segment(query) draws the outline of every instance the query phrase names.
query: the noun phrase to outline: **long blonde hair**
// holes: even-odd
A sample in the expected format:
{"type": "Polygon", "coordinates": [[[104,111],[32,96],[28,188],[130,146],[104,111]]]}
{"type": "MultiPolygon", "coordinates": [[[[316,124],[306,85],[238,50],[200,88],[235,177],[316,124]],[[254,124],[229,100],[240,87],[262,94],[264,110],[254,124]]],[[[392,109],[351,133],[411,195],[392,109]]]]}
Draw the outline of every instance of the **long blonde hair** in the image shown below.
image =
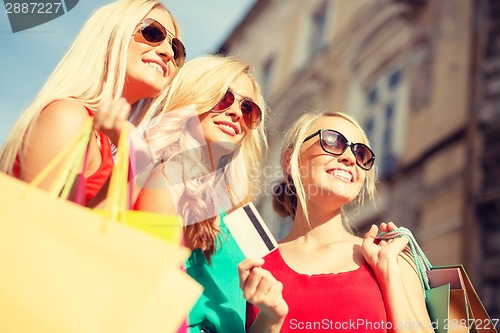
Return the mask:
{"type": "MultiPolygon", "coordinates": [[[[220,206],[214,188],[221,181],[228,192],[233,207],[238,207],[248,202],[254,192],[252,178],[257,176],[262,158],[267,146],[265,131],[266,113],[266,105],[259,86],[249,72],[249,65],[235,58],[218,56],[205,56],[190,61],[181,69],[178,75],[173,81],[169,90],[164,92],[158,100],[165,99],[160,114],[168,113],[166,121],[162,120],[161,125],[146,130],[146,136],[151,149],[158,158],[165,160],[175,160],[186,170],[194,166],[199,170],[203,170],[201,174],[209,175],[210,171],[202,163],[202,154],[198,143],[186,128],[190,119],[210,110],[220,101],[233,81],[242,73],[247,74],[253,84],[255,95],[254,102],[262,109],[262,122],[256,130],[247,130],[238,152],[232,154],[223,169],[214,177],[206,177],[201,180],[185,179],[184,206],[179,208],[179,213],[184,219],[198,222],[185,226],[186,236],[193,241],[195,247],[200,247],[208,260],[215,251],[215,239],[218,231],[214,224],[215,218],[203,219],[204,213],[220,206]],[[190,106],[197,108],[192,113],[179,111],[190,106]]],[[[158,112],[152,112],[144,117],[144,124],[159,114],[158,112]]]]}
{"type": "MultiPolygon", "coordinates": [[[[29,139],[31,126],[38,118],[42,109],[55,100],[71,98],[81,102],[85,106],[91,109],[96,109],[101,102],[103,95],[110,95],[115,98],[121,97],[125,84],[128,45],[135,27],[153,8],[162,8],[171,16],[177,35],[181,34],[177,23],[172,15],[161,2],[153,0],[118,0],[96,10],[84,25],[73,43],[33,101],[23,113],[11,132],[0,152],[0,171],[12,174],[14,165],[17,157],[22,161],[26,145],[22,144],[29,139]]],[[[140,104],[142,108],[147,108],[151,103],[151,99],[143,99],[140,104]]]]}
{"type": "MultiPolygon", "coordinates": [[[[275,186],[273,190],[273,209],[281,216],[290,216],[294,219],[298,204],[300,205],[308,222],[309,222],[309,211],[307,205],[306,195],[301,178],[300,167],[299,168],[300,160],[301,146],[305,138],[310,134],[310,130],[319,119],[326,117],[337,117],[345,119],[354,125],[360,132],[363,139],[362,143],[370,147],[370,144],[366,134],[357,121],[351,117],[341,112],[327,112],[323,113],[306,113],[299,118],[285,136],[281,157],[283,171],[287,164],[291,174],[285,174],[285,179],[275,186]]],[[[373,201],[375,197],[376,191],[375,185],[376,181],[375,167],[366,172],[365,186],[357,198],[357,204],[362,205],[366,196],[373,201]]],[[[350,227],[347,222],[347,217],[343,206],[342,211],[342,219],[345,227],[350,231],[350,227]]]]}

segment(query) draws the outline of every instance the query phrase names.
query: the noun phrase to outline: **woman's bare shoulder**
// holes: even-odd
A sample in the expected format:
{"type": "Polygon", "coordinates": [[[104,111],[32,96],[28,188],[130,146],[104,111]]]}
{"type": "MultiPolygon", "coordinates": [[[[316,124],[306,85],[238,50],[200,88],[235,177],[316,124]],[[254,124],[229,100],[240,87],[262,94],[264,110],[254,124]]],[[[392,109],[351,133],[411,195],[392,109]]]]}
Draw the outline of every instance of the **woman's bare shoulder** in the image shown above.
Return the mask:
{"type": "Polygon", "coordinates": [[[64,125],[65,129],[72,130],[75,126],[80,127],[88,119],[89,115],[88,111],[82,103],[78,101],[69,99],[55,101],[49,104],[43,109],[37,122],[37,126],[59,126],[64,125]]]}

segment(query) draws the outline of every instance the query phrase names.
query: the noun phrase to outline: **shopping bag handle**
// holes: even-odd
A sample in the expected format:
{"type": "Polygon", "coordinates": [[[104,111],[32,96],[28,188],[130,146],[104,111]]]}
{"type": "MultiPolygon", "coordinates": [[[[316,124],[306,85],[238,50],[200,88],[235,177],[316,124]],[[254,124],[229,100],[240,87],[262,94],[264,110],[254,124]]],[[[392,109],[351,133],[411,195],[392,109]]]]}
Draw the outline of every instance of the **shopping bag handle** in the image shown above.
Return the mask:
{"type": "MultiPolygon", "coordinates": [[[[60,165],[62,165],[55,178],[55,180],[48,191],[52,197],[58,197],[66,199],[76,179],[77,174],[82,171],[81,166],[86,157],[87,149],[93,128],[93,118],[90,117],[85,123],[80,132],[72,141],[64,147],[30,183],[30,187],[38,187],[48,176],[52,172],[60,165]]],[[[123,126],[118,144],[116,156],[116,163],[113,168],[107,195],[108,199],[105,209],[105,216],[115,221],[124,221],[124,214],[131,199],[127,186],[129,179],[129,165],[130,149],[128,137],[129,131],[128,126],[123,126]]],[[[79,188],[84,184],[78,184],[79,188]]]]}
{"type": "Polygon", "coordinates": [[[410,230],[404,227],[399,227],[399,228],[386,232],[379,233],[375,239],[380,240],[388,240],[397,238],[404,237],[408,239],[408,245],[410,248],[412,253],[421,285],[425,296],[425,291],[430,289],[429,279],[426,272],[432,269],[432,265],[419,245],[410,230]]]}
{"type": "Polygon", "coordinates": [[[58,165],[62,164],[58,173],[55,178],[55,180],[48,191],[52,197],[60,197],[65,199],[67,198],[76,178],[85,155],[92,131],[93,127],[93,118],[89,118],[85,123],[80,132],[73,140],[62,149],[30,183],[30,187],[37,187],[47,178],[49,174],[55,170],[58,165]]]}
{"type": "Polygon", "coordinates": [[[128,139],[129,135],[129,130],[128,126],[123,126],[118,143],[116,156],[116,162],[113,168],[107,194],[106,215],[110,220],[124,222],[125,218],[125,213],[128,209],[128,206],[132,199],[131,193],[133,184],[132,185],[133,177],[129,174],[130,144],[128,139]]]}
{"type": "MultiPolygon", "coordinates": [[[[127,125],[122,127],[116,151],[114,157],[115,163],[111,174],[106,197],[107,197],[107,201],[103,210],[104,212],[104,216],[113,221],[125,222],[125,213],[128,209],[132,200],[133,186],[132,188],[133,175],[129,173],[129,161],[133,156],[130,151],[129,134],[130,131],[127,125]],[[128,182],[130,182],[130,186],[127,186],[128,182]]],[[[83,186],[81,182],[78,187],[79,193],[83,186]]],[[[85,156],[85,161],[87,157],[87,153],[79,156],[85,156]]]]}

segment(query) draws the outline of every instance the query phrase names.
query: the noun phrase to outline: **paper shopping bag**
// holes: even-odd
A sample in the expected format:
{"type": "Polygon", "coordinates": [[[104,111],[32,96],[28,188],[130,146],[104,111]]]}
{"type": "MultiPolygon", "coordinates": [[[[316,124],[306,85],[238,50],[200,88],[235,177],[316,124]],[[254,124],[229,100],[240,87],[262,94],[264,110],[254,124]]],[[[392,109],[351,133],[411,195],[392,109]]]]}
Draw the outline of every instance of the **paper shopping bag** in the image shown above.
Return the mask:
{"type": "Polygon", "coordinates": [[[426,299],[426,305],[435,333],[464,333],[468,332],[489,333],[497,333],[496,326],[498,321],[492,321],[486,311],[462,265],[440,266],[432,266],[410,231],[404,227],[378,235],[376,239],[385,240],[400,237],[405,237],[409,240],[408,244],[411,250],[419,277],[426,299]]]}
{"type": "Polygon", "coordinates": [[[115,223],[104,223],[104,218],[88,209],[50,195],[50,194],[0,172],[0,333],[132,333],[175,332],[202,291],[200,286],[179,269],[189,254],[189,250],[156,239],[123,224],[115,223]]]}
{"type": "Polygon", "coordinates": [[[430,288],[425,291],[426,297],[426,303],[430,317],[437,332],[448,332],[453,333],[470,332],[469,327],[469,318],[468,303],[466,293],[460,271],[458,268],[432,267],[432,269],[426,272],[428,276],[430,288]]]}
{"type": "Polygon", "coordinates": [[[426,301],[431,318],[438,322],[440,327],[439,332],[468,332],[493,333],[497,332],[495,327],[497,323],[491,320],[476,292],[463,266],[461,265],[453,265],[449,266],[433,266],[427,273],[430,289],[426,291],[427,298],[426,301]],[[447,317],[444,310],[446,307],[442,304],[447,300],[447,317]],[[448,296],[441,291],[436,290],[448,290],[448,296]]]}
{"type": "Polygon", "coordinates": [[[130,152],[130,146],[127,137],[126,132],[122,132],[119,140],[116,157],[116,161],[110,181],[106,198],[107,200],[106,210],[95,210],[113,221],[122,222],[127,225],[172,244],[180,245],[183,231],[182,226],[182,219],[178,216],[160,214],[151,212],[130,210],[130,208],[133,204],[131,187],[133,186],[134,178],[133,174],[129,171],[130,161],[133,155],[130,152]]]}

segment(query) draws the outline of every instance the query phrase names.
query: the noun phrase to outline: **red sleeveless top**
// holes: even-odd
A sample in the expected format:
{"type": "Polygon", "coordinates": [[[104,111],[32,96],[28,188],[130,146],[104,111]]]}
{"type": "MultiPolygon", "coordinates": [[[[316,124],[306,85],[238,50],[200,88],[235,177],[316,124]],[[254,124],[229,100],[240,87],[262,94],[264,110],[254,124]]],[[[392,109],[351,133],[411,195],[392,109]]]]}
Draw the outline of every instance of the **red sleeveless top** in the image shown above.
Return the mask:
{"type": "MultiPolygon", "coordinates": [[[[297,273],[286,264],[278,249],[266,255],[263,267],[271,272],[277,280],[281,281],[283,285],[283,296],[289,307],[289,312],[280,332],[350,332],[354,333],[365,332],[387,332],[387,317],[381,290],[372,270],[366,262],[356,270],[334,274],[317,274],[309,275],[297,273]]],[[[251,327],[260,309],[247,302],[247,330],[251,327]]]]}
{"type": "MultiPolygon", "coordinates": [[[[109,139],[106,135],[99,131],[97,131],[100,143],[101,161],[99,168],[91,175],[83,180],[85,188],[85,206],[94,198],[110,176],[114,165],[111,146],[109,139]]],[[[16,159],[13,169],[13,176],[19,179],[21,170],[19,156],[16,159]]],[[[86,107],[89,116],[94,117],[94,112],[86,107]]]]}
{"type": "MultiPolygon", "coordinates": [[[[85,179],[85,206],[94,198],[104,185],[110,176],[114,165],[114,163],[110,141],[106,135],[99,131],[97,131],[99,137],[100,145],[101,159],[101,163],[98,169],[91,175],[85,179]]],[[[86,108],[90,116],[93,116],[93,113],[90,109],[86,108]]]]}

